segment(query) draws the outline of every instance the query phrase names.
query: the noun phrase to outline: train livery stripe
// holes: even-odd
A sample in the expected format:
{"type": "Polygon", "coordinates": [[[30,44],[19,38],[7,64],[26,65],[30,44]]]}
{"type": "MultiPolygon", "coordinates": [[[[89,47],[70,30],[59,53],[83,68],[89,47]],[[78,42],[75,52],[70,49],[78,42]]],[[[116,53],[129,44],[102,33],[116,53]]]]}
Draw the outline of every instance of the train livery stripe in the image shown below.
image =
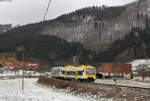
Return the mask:
{"type": "Polygon", "coordinates": [[[78,80],[78,71],[75,71],[75,79],[78,80]]]}
{"type": "Polygon", "coordinates": [[[66,80],[67,77],[67,73],[65,69],[64,71],[64,77],[66,80]]]}

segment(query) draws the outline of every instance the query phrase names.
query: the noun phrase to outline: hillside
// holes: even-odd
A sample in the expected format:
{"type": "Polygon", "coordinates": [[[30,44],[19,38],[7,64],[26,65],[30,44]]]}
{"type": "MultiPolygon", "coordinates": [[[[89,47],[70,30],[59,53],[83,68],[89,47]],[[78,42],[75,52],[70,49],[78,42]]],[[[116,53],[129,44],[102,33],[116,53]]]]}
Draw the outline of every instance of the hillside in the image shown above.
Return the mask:
{"type": "MultiPolygon", "coordinates": [[[[132,28],[132,31],[128,34],[122,39],[117,40],[114,42],[113,43],[110,48],[106,51],[100,53],[99,52],[97,56],[99,59],[100,57],[102,61],[111,61],[122,62],[126,62],[131,61],[135,59],[146,59],[150,58],[150,46],[149,42],[150,38],[150,30],[147,26],[145,29],[136,28],[132,28]],[[104,54],[106,55],[103,55],[104,54]]],[[[100,59],[96,60],[96,61],[100,61],[98,60],[100,59]]],[[[150,22],[149,23],[150,25],[150,22]]]]}
{"type": "Polygon", "coordinates": [[[26,59],[30,60],[31,59],[39,59],[46,62],[44,63],[47,63],[53,65],[62,65],[69,62],[70,63],[72,63],[72,57],[76,55],[81,56],[79,57],[80,59],[84,57],[86,58],[81,62],[85,62],[88,61],[88,56],[85,54],[88,53],[81,44],[72,42],[70,43],[64,40],[54,36],[42,35],[39,34],[40,24],[29,24],[31,25],[24,26],[17,28],[15,28],[11,30],[0,35],[0,51],[1,53],[6,52],[13,52],[16,54],[17,54],[18,59],[22,60],[21,59],[22,57],[22,53],[17,51],[17,48],[21,47],[19,46],[24,46],[25,48],[25,55],[26,59]],[[31,53],[28,51],[31,51],[31,47],[33,47],[33,44],[36,40],[36,44],[33,49],[31,53]],[[37,35],[38,34],[40,35],[37,35]],[[77,47],[79,48],[76,48],[77,47]]]}
{"type": "Polygon", "coordinates": [[[50,21],[49,20],[48,25],[46,25],[42,32],[42,34],[47,35],[53,35],[59,37],[68,41],[69,42],[78,42],[82,44],[83,44],[86,49],[95,50],[93,51],[97,50],[101,51],[103,49],[106,47],[102,47],[106,44],[107,45],[110,43],[106,42],[105,43],[106,37],[109,38],[109,36],[107,36],[107,33],[103,32],[103,30],[108,22],[121,15],[122,13],[122,12],[126,11],[126,7],[107,7],[103,6],[101,7],[93,7],[81,9],[71,13],[63,15],[59,17],[52,21],[50,21]],[[102,48],[102,49],[98,50],[100,49],[98,48],[102,48]],[[89,42],[90,40],[90,44],[89,42]]]}
{"type": "Polygon", "coordinates": [[[102,62],[125,62],[130,61],[134,59],[141,58],[150,58],[150,47],[149,43],[150,33],[150,13],[149,0],[141,0],[141,1],[129,4],[124,6],[118,7],[108,7],[104,6],[100,7],[94,7],[84,8],[71,13],[60,16],[56,19],[44,22],[42,28],[40,23],[31,24],[12,29],[0,35],[0,52],[12,52],[16,53],[18,58],[21,59],[21,53],[16,51],[19,46],[25,46],[25,53],[26,59],[39,59],[45,62],[53,65],[72,64],[74,58],[72,57],[78,58],[80,64],[96,64],[102,62]],[[37,42],[30,55],[29,52],[36,39],[37,42]]]}
{"type": "Polygon", "coordinates": [[[49,24],[44,28],[42,33],[48,35],[53,35],[59,37],[68,41],[69,42],[78,42],[88,49],[93,50],[99,52],[106,50],[110,45],[110,44],[116,40],[124,38],[125,35],[130,33],[130,32],[134,27],[138,27],[142,29],[146,28],[145,27],[145,22],[146,16],[149,17],[149,4],[150,6],[149,0],[140,0],[139,2],[135,2],[124,6],[114,7],[109,7],[105,6],[99,7],[93,7],[81,9],[71,13],[63,15],[57,18],[52,21],[49,21],[49,24]]]}

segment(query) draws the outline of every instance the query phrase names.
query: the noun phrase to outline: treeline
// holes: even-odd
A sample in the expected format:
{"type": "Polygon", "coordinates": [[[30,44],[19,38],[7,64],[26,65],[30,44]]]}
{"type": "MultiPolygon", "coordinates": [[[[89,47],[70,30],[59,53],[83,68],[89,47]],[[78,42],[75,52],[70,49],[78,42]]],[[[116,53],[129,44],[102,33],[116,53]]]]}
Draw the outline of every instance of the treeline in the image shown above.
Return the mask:
{"type": "Polygon", "coordinates": [[[94,20],[111,20],[111,19],[116,17],[120,15],[122,12],[126,10],[126,7],[125,6],[111,7],[101,6],[103,7],[97,7],[93,6],[95,7],[90,7],[78,10],[74,12],[63,15],[58,17],[56,20],[64,22],[71,22],[75,20],[79,20],[83,19],[88,16],[92,16],[96,19],[94,20]],[[74,18],[76,19],[73,19],[74,18]]]}

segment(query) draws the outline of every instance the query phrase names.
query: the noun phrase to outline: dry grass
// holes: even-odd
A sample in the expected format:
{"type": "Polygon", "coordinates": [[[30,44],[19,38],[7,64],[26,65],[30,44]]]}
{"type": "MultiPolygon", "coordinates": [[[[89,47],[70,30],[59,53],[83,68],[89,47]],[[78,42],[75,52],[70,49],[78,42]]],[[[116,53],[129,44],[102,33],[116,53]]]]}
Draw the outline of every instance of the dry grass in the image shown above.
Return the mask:
{"type": "Polygon", "coordinates": [[[68,92],[72,92],[76,94],[84,94],[88,95],[87,94],[91,96],[96,95],[102,98],[112,98],[112,94],[113,95],[115,94],[111,91],[109,91],[105,89],[102,87],[97,87],[94,85],[87,83],[76,82],[78,81],[74,82],[72,82],[64,80],[60,80],[52,79],[50,77],[50,79],[42,77],[39,77],[38,83],[45,84],[45,85],[54,86],[59,89],[67,89],[68,92]]]}
{"type": "MultiPolygon", "coordinates": [[[[145,98],[147,97],[141,97],[133,93],[139,90],[133,90],[127,89],[127,90],[123,88],[118,88],[117,91],[114,87],[102,86],[101,84],[101,86],[89,83],[83,83],[79,82],[75,81],[77,82],[56,79],[41,77],[39,77],[38,83],[39,83],[50,86],[55,86],[55,88],[61,89],[65,89],[69,92],[72,92],[76,94],[82,94],[80,95],[84,94],[90,96],[94,96],[98,97],[95,99],[99,98],[103,98],[120,99],[119,101],[129,100],[130,101],[141,101],[141,98],[143,101],[143,98],[146,99],[144,101],[149,101],[145,98]],[[127,93],[130,92],[130,94],[127,93]]],[[[145,90],[144,92],[146,92],[145,90]]],[[[149,93],[148,91],[147,93],[149,93]]]]}

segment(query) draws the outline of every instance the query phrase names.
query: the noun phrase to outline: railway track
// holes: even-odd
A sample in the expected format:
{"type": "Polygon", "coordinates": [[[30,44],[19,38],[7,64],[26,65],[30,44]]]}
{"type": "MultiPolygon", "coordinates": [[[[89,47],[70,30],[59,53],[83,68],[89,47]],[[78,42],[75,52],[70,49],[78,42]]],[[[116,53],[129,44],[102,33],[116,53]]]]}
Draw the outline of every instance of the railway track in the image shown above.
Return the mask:
{"type": "Polygon", "coordinates": [[[116,87],[120,88],[121,87],[130,88],[143,89],[149,89],[150,91],[150,88],[142,87],[129,86],[123,85],[117,85],[117,86],[113,84],[109,84],[97,83],[91,83],[94,84],[103,86],[116,87]]]}
{"type": "MultiPolygon", "coordinates": [[[[113,87],[120,88],[128,88],[139,89],[143,89],[150,90],[150,88],[144,87],[139,87],[133,86],[119,85],[116,86],[115,84],[109,84],[99,83],[95,83],[91,82],[93,83],[89,82],[90,83],[86,82],[89,84],[91,84],[103,86],[113,87]]],[[[78,82],[82,83],[82,82],[75,80],[71,81],[67,80],[64,80],[65,81],[74,82],[78,82]]],[[[58,79],[52,78],[50,76],[50,79],[63,81],[62,79],[58,79]]],[[[86,83],[85,81],[84,83],[86,83]]]]}
{"type": "MultiPolygon", "coordinates": [[[[119,88],[119,87],[132,88],[145,89],[149,89],[150,91],[150,88],[144,87],[139,87],[133,86],[119,85],[116,86],[115,84],[111,84],[99,83],[95,83],[91,82],[93,83],[89,82],[89,84],[92,84],[104,86],[115,87],[115,86],[119,88]]],[[[64,81],[75,82],[80,82],[83,83],[81,81],[75,80],[64,80],[64,81]]],[[[62,79],[58,79],[50,77],[47,77],[50,79],[63,81],[62,79]]],[[[85,82],[84,81],[84,83],[85,83],[85,82]]],[[[88,82],[87,81],[87,83],[88,83],[88,82]]]]}

